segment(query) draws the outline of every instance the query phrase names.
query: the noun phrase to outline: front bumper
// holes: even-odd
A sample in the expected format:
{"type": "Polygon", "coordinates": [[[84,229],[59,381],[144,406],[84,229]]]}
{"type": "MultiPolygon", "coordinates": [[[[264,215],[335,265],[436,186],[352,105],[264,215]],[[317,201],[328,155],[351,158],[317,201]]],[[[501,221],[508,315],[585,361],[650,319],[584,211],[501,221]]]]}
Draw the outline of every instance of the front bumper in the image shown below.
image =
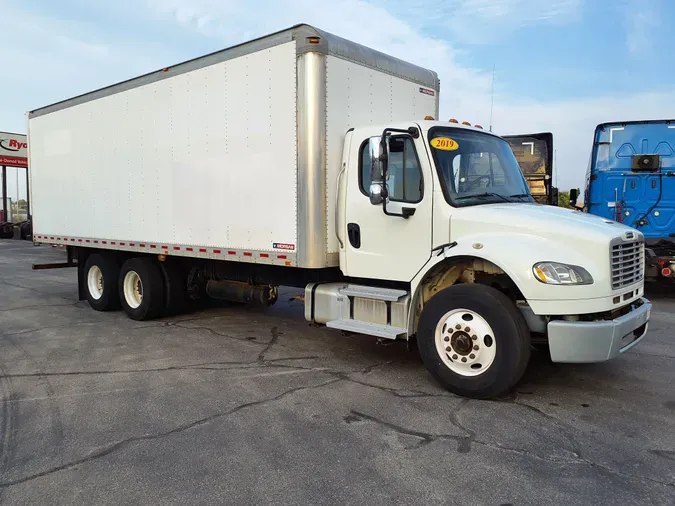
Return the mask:
{"type": "Polygon", "coordinates": [[[609,360],[629,350],[640,342],[646,334],[651,313],[652,304],[646,298],[641,298],[639,307],[634,308],[631,312],[614,320],[585,322],[575,321],[557,320],[549,322],[547,328],[548,340],[551,358],[553,362],[567,363],[578,363],[601,362],[609,360]]]}

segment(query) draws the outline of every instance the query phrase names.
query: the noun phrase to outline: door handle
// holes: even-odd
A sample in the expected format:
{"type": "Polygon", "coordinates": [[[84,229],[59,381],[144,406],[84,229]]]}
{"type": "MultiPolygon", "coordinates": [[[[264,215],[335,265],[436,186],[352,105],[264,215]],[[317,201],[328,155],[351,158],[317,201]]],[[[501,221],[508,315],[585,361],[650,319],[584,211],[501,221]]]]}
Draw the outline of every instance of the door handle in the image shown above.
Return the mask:
{"type": "Polygon", "coordinates": [[[349,223],[347,227],[348,237],[349,241],[353,248],[358,249],[360,248],[361,244],[360,232],[360,228],[358,224],[354,223],[349,223]]]}

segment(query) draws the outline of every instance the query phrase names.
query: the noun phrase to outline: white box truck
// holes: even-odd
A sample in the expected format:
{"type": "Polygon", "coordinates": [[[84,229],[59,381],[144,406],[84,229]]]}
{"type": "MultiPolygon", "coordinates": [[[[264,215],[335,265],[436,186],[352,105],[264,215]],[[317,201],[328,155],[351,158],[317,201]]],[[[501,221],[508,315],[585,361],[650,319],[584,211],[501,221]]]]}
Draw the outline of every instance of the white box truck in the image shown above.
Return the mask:
{"type": "Polygon", "coordinates": [[[533,346],[546,347],[555,362],[595,362],[609,360],[630,349],[646,335],[651,306],[643,296],[643,236],[632,228],[578,212],[535,204],[507,141],[480,128],[438,120],[439,86],[437,74],[303,24],[265,37],[30,112],[30,170],[35,242],[68,246],[69,263],[78,267],[80,298],[99,311],[122,308],[130,318],[141,320],[180,310],[189,300],[207,296],[237,301],[275,302],[278,286],[303,287],[306,319],[332,328],[390,339],[416,339],[424,363],[434,378],[454,393],[479,398],[501,395],[521,379],[533,346]]]}

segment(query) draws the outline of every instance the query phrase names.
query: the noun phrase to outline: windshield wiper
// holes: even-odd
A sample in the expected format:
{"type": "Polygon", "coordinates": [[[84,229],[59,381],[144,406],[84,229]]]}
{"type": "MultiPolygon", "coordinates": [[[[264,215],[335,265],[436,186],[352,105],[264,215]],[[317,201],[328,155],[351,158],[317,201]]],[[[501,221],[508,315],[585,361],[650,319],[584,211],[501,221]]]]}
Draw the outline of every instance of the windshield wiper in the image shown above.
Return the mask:
{"type": "Polygon", "coordinates": [[[484,193],[477,194],[471,195],[467,195],[460,198],[460,200],[465,200],[471,198],[478,198],[497,197],[503,201],[506,202],[510,202],[510,200],[506,197],[500,194],[491,192],[486,192],[484,193]]]}
{"type": "Polygon", "coordinates": [[[531,197],[531,195],[527,193],[520,193],[522,194],[516,194],[508,196],[511,198],[520,198],[531,197]]]}

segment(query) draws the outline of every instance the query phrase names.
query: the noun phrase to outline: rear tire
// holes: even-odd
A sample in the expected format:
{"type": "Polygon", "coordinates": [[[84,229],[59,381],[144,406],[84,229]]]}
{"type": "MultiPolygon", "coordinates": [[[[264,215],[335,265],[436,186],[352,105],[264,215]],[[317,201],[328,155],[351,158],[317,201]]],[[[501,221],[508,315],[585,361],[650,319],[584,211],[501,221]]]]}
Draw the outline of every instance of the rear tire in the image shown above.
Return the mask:
{"type": "Polygon", "coordinates": [[[145,257],[130,258],[122,265],[118,280],[119,296],[123,311],[133,320],[141,321],[153,319],[160,315],[164,307],[165,292],[163,275],[157,263],[153,258],[145,257]]]}
{"type": "Polygon", "coordinates": [[[113,254],[97,253],[93,253],[87,257],[83,272],[83,285],[85,290],[86,298],[92,308],[97,311],[108,311],[120,309],[120,300],[117,285],[120,269],[117,259],[113,254]]]}
{"type": "Polygon", "coordinates": [[[429,300],[421,314],[418,331],[418,346],[422,360],[433,377],[449,391],[462,396],[483,399],[499,396],[507,392],[520,380],[526,369],[530,356],[530,334],[526,322],[514,303],[503,293],[491,287],[478,284],[461,284],[444,289],[429,300]]]}

